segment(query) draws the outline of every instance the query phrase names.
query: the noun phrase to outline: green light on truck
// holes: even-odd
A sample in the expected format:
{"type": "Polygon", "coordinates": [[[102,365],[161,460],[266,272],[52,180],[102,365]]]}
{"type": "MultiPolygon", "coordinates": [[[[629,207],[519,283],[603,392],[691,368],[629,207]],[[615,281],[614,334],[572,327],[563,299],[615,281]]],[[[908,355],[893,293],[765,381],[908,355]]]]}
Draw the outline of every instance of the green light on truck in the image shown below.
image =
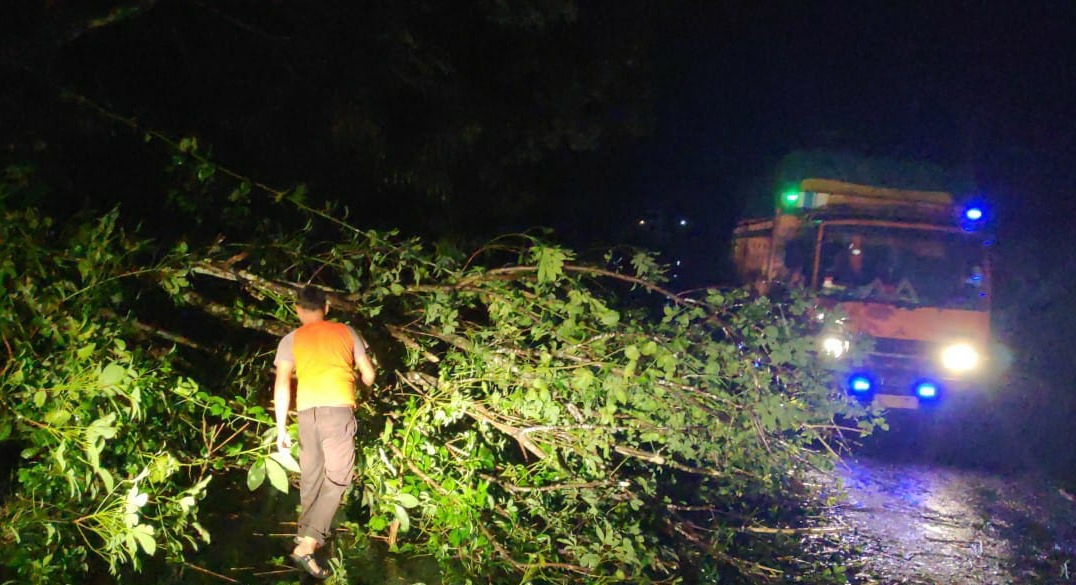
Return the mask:
{"type": "Polygon", "coordinates": [[[800,201],[802,196],[802,192],[798,190],[790,190],[783,193],[781,199],[783,203],[787,206],[791,206],[795,205],[800,201]]]}

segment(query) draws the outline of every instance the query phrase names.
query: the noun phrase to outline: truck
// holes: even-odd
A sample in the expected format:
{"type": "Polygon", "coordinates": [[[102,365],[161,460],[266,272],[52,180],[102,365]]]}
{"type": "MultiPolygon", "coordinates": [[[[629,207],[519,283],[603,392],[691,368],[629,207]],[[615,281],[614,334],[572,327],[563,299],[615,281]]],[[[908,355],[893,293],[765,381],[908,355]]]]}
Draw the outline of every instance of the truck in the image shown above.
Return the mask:
{"type": "Polygon", "coordinates": [[[742,220],[735,226],[732,249],[733,265],[740,281],[762,295],[799,286],[817,294],[819,331],[818,358],[830,360],[838,384],[852,396],[887,409],[922,409],[972,395],[983,386],[990,341],[991,275],[990,253],[994,244],[988,205],[973,197],[959,197],[947,191],[917,190],[848,182],[834,178],[810,177],[788,185],[777,194],[773,215],[742,220]],[[865,352],[849,352],[849,348],[868,347],[865,352]],[[842,318],[825,319],[827,311],[842,318]]]}

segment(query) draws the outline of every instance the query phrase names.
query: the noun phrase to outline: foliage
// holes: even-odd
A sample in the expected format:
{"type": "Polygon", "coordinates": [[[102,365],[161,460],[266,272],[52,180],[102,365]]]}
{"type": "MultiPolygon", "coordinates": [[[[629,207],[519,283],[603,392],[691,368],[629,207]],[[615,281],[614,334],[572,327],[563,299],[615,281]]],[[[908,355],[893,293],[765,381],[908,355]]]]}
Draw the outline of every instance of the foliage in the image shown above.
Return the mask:
{"type": "Polygon", "coordinates": [[[386,535],[400,549],[423,550],[472,574],[545,582],[653,582],[678,580],[690,566],[705,564],[750,577],[777,574],[750,553],[757,540],[775,538],[770,528],[805,469],[829,464],[837,418],[867,415],[833,388],[816,358],[809,298],[778,303],[718,289],[680,296],[662,287],[662,266],[648,253],[635,254],[626,273],[612,268],[613,255],[596,262],[527,235],[503,237],[466,257],[389,233],[356,229],[333,214],[284,197],[308,218],[303,228],[286,236],[192,250],[136,240],[117,227],[118,213],[64,230],[30,210],[4,211],[3,338],[8,353],[2,373],[1,432],[22,449],[14,489],[0,509],[6,530],[1,562],[15,575],[42,581],[69,578],[103,560],[113,572],[156,555],[175,562],[210,537],[198,523],[198,506],[214,475],[242,468],[251,490],[267,483],[285,492],[292,458],[268,453],[265,414],[267,355],[226,349],[243,341],[235,326],[273,335],[260,338],[265,348],[294,325],[290,308],[292,290],[311,280],[330,291],[335,314],[355,324],[370,339],[383,373],[375,392],[364,395],[361,497],[355,499],[367,531],[386,535]],[[217,348],[202,360],[235,362],[227,383],[211,391],[191,378],[199,372],[173,345],[203,350],[208,341],[217,348]],[[172,331],[140,321],[169,307],[168,312],[206,315],[197,327],[178,321],[172,331]]]}
{"type": "Polygon", "coordinates": [[[19,450],[12,468],[13,489],[0,498],[0,573],[34,582],[67,582],[103,562],[113,574],[128,564],[138,569],[147,555],[181,560],[186,548],[210,542],[210,536],[198,522],[198,510],[215,470],[230,464],[247,465],[260,444],[258,435],[260,408],[247,408],[242,389],[225,399],[206,391],[185,375],[171,342],[146,335],[148,328],[130,315],[145,291],[130,285],[131,279],[150,278],[146,283],[177,287],[185,281],[181,273],[144,263],[148,242],[135,239],[118,227],[116,211],[65,228],[29,209],[9,209],[6,202],[13,188],[0,184],[0,332],[4,357],[0,375],[0,441],[19,450]]]}
{"type": "Polygon", "coordinates": [[[385,372],[364,416],[370,435],[363,445],[361,504],[369,509],[368,529],[444,560],[456,560],[478,575],[488,572],[547,582],[639,582],[673,580],[700,558],[718,559],[721,565],[746,574],[771,574],[777,571],[746,559],[753,538],[773,538],[765,526],[804,470],[830,462],[835,418],[866,414],[837,391],[817,359],[808,298],[779,303],[733,291],[708,290],[695,295],[676,295],[662,288],[659,263],[645,254],[632,260],[637,273],[623,273],[577,259],[571,251],[523,235],[501,238],[466,258],[429,252],[418,241],[335,223],[335,237],[324,243],[309,242],[300,233],[286,243],[229,246],[189,264],[194,290],[217,278],[242,282],[244,292],[228,301],[244,321],[276,334],[287,329],[289,292],[311,278],[330,292],[334,311],[368,335],[385,372]]]}

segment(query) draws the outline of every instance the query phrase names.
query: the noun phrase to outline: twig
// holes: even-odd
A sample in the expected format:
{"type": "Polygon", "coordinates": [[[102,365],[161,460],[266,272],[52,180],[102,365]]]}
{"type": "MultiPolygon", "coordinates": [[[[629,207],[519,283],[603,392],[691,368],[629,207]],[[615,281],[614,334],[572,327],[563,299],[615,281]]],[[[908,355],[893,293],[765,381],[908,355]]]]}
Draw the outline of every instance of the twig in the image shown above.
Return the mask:
{"type": "Polygon", "coordinates": [[[743,526],[740,530],[744,532],[759,534],[819,534],[839,532],[845,529],[841,527],[815,527],[793,528],[776,528],[761,526],[743,526]]]}
{"type": "MultiPolygon", "coordinates": [[[[642,287],[648,291],[665,297],[677,304],[687,306],[700,306],[704,304],[694,299],[686,298],[660,286],[644,279],[606,269],[568,264],[564,264],[563,271],[594,276],[599,276],[621,281],[642,287]]],[[[535,266],[514,266],[490,270],[486,272],[463,279],[456,286],[465,286],[489,276],[510,276],[518,274],[537,272],[539,268],[535,266]]]]}
{"type": "Polygon", "coordinates": [[[645,461],[661,466],[669,467],[689,473],[714,477],[722,477],[725,475],[717,471],[689,466],[672,460],[664,456],[654,453],[639,450],[623,446],[616,446],[614,449],[616,452],[626,456],[645,461]]]}
{"type": "MultiPolygon", "coordinates": [[[[128,319],[128,322],[137,329],[146,333],[162,338],[162,339],[200,351],[211,351],[196,342],[184,336],[146,324],[136,319],[128,319]]],[[[111,313],[113,317],[118,316],[112,311],[107,309],[101,313],[106,314],[111,313]]]]}
{"type": "Polygon", "coordinates": [[[512,557],[512,556],[488,529],[484,524],[478,524],[479,528],[487,538],[499,555],[507,562],[520,571],[525,573],[530,570],[537,569],[558,569],[576,573],[587,576],[592,574],[591,570],[581,566],[568,563],[545,562],[530,564],[519,561],[512,557]]]}
{"type": "Polygon", "coordinates": [[[259,577],[275,575],[297,572],[297,568],[289,568],[287,569],[276,570],[272,571],[258,572],[252,574],[259,577]]]}
{"type": "Polygon", "coordinates": [[[195,570],[204,574],[212,576],[231,583],[240,583],[240,581],[215,572],[209,570],[189,562],[184,562],[184,566],[191,568],[195,570]]]}
{"type": "Polygon", "coordinates": [[[478,421],[485,422],[502,432],[510,436],[515,439],[522,449],[530,453],[543,460],[547,458],[548,454],[541,450],[534,442],[530,440],[522,430],[518,428],[510,426],[499,421],[487,410],[483,407],[473,402],[465,409],[465,413],[478,421]]]}
{"type": "Polygon", "coordinates": [[[431,363],[438,363],[441,361],[439,357],[424,348],[412,337],[405,333],[403,328],[391,325],[387,325],[386,327],[392,337],[398,340],[406,347],[422,353],[425,359],[431,363]]]}
{"type": "Polygon", "coordinates": [[[448,491],[439,483],[435,481],[428,475],[421,470],[417,468],[411,460],[404,455],[396,445],[390,443],[389,446],[391,451],[402,461],[403,461],[410,471],[416,475],[436,491],[439,495],[447,495],[448,491]]]}
{"type": "Polygon", "coordinates": [[[564,483],[533,487],[527,486],[520,486],[513,484],[505,483],[493,476],[486,474],[481,474],[482,477],[496,484],[513,493],[537,493],[558,491],[576,489],[585,489],[610,486],[612,482],[605,480],[589,482],[569,483],[564,483]]]}

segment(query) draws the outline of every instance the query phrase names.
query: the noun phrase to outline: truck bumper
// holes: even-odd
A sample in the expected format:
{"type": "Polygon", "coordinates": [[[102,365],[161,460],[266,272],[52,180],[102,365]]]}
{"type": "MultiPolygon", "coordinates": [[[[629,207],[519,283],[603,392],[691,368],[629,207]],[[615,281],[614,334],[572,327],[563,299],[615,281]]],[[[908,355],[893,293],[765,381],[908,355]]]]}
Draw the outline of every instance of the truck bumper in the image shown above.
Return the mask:
{"type": "Polygon", "coordinates": [[[981,380],[971,377],[957,377],[940,371],[925,360],[911,359],[894,360],[874,356],[861,367],[848,368],[838,374],[836,383],[862,402],[869,402],[886,409],[912,410],[926,408],[937,408],[945,404],[973,400],[982,384],[981,380]]]}

